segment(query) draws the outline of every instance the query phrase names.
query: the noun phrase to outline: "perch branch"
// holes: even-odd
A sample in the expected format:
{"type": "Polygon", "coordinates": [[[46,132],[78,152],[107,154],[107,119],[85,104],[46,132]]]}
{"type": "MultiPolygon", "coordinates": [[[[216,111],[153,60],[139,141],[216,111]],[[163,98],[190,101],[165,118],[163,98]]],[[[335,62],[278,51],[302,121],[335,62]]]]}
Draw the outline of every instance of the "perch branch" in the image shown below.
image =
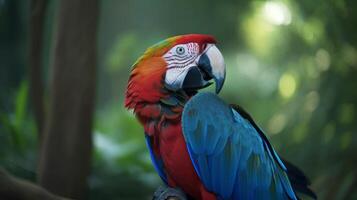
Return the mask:
{"type": "Polygon", "coordinates": [[[9,200],[15,199],[26,200],[40,199],[45,200],[69,200],[69,199],[57,196],[40,187],[39,186],[28,181],[17,178],[14,177],[2,168],[0,166],[0,199],[9,200]]]}

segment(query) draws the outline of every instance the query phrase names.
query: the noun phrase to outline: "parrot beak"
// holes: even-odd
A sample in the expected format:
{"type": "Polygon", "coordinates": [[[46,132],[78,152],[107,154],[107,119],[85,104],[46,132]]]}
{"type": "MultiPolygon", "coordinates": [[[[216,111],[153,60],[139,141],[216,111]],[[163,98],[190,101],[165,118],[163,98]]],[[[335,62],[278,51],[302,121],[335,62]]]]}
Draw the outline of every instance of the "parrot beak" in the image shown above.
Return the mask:
{"type": "Polygon", "coordinates": [[[218,94],[222,88],[225,80],[225,65],[223,56],[216,46],[213,44],[207,44],[206,48],[200,56],[196,59],[196,63],[197,67],[194,67],[189,70],[184,80],[182,85],[184,89],[199,89],[204,88],[212,84],[208,81],[213,79],[216,85],[216,93],[218,94]]]}
{"type": "Polygon", "coordinates": [[[225,80],[225,65],[223,56],[216,46],[213,44],[208,44],[205,51],[204,52],[200,57],[198,62],[198,66],[206,75],[209,79],[213,78],[215,82],[216,86],[216,93],[218,94],[222,88],[225,80]]]}

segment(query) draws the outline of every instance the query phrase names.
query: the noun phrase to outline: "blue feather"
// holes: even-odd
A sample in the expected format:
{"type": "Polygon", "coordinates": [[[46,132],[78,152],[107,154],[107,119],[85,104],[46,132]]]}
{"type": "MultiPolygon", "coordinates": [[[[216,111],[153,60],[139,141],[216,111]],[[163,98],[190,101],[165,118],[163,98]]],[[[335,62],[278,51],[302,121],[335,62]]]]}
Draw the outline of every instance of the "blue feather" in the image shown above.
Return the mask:
{"type": "Polygon", "coordinates": [[[286,174],[286,168],[279,157],[269,143],[265,136],[258,132],[250,122],[243,117],[236,111],[226,104],[215,95],[210,93],[199,93],[190,99],[185,106],[182,116],[182,124],[183,132],[191,160],[196,171],[206,189],[216,194],[219,199],[297,199],[286,174]]]}

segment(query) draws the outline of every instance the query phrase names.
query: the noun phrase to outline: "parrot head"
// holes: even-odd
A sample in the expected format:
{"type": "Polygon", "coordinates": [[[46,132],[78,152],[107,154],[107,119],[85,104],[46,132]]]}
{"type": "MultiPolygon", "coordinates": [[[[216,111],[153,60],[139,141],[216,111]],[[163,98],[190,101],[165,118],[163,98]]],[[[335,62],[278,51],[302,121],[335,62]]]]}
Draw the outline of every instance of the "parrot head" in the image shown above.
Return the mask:
{"type": "Polygon", "coordinates": [[[196,93],[200,89],[204,88],[210,85],[212,79],[215,83],[216,87],[216,93],[219,93],[224,83],[225,77],[225,65],[223,56],[216,46],[216,41],[213,36],[198,34],[189,34],[172,37],[156,44],[146,50],[144,54],[137,60],[133,66],[128,83],[125,102],[126,108],[134,108],[139,103],[154,103],[171,94],[177,92],[184,92],[189,96],[196,93]]]}

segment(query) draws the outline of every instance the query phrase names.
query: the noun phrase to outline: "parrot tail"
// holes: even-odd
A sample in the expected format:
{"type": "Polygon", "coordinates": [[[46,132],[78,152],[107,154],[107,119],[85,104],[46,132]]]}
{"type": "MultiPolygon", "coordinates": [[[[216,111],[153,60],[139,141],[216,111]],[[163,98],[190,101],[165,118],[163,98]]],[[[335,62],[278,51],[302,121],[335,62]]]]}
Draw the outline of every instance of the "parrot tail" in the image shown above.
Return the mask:
{"type": "Polygon", "coordinates": [[[287,174],[290,181],[295,192],[301,193],[306,195],[314,199],[317,199],[317,197],[315,193],[309,188],[310,182],[310,181],[304,174],[300,169],[284,159],[282,159],[285,166],[286,166],[287,170],[287,174]]]}

